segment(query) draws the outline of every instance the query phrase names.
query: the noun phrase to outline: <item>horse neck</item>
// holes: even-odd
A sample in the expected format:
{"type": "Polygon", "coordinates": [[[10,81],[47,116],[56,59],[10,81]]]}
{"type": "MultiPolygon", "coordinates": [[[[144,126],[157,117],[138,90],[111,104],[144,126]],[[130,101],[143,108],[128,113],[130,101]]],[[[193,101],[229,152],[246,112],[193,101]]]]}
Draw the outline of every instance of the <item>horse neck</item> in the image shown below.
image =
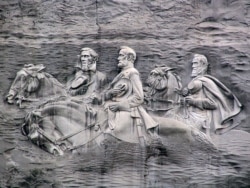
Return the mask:
{"type": "Polygon", "coordinates": [[[40,79],[40,86],[37,92],[37,95],[42,97],[46,97],[46,96],[59,94],[66,93],[64,88],[62,84],[58,82],[55,78],[50,75],[46,73],[43,79],[40,79]]]}
{"type": "Polygon", "coordinates": [[[179,96],[177,92],[176,93],[176,88],[178,89],[182,88],[181,87],[180,83],[178,79],[174,74],[170,73],[168,76],[168,87],[166,95],[167,99],[170,100],[177,102],[179,100],[179,96]]]}

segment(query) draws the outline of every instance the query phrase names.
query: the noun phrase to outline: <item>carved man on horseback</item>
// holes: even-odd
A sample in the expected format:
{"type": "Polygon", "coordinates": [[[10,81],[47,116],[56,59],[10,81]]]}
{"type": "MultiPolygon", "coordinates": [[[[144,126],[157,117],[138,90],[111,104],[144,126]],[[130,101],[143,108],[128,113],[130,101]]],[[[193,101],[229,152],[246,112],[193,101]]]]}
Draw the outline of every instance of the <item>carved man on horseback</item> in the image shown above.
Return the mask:
{"type": "Polygon", "coordinates": [[[101,72],[96,69],[96,65],[98,60],[98,55],[93,49],[89,48],[83,48],[82,47],[79,61],[76,66],[75,65],[76,70],[75,74],[68,80],[67,85],[67,89],[72,96],[81,95],[89,95],[94,93],[98,93],[102,90],[104,85],[107,83],[107,79],[105,74],[101,72]]]}
{"type": "Polygon", "coordinates": [[[117,138],[125,141],[135,143],[139,143],[145,139],[147,139],[147,135],[153,134],[154,130],[158,125],[147,113],[142,106],[144,98],[143,90],[142,85],[140,78],[139,73],[134,67],[134,63],[136,58],[136,54],[134,50],[128,47],[123,46],[119,52],[118,61],[118,67],[121,68],[121,72],[116,76],[110,85],[109,89],[105,94],[105,98],[106,102],[105,107],[108,113],[108,132],[117,138]]]}

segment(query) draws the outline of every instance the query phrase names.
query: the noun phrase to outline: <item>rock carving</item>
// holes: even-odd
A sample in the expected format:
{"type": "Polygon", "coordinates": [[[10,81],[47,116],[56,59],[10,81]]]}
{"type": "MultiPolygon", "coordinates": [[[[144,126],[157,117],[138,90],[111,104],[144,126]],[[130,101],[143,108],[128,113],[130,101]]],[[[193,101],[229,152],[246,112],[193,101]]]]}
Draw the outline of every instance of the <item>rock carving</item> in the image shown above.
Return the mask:
{"type": "Polygon", "coordinates": [[[240,113],[242,105],[232,92],[223,84],[217,79],[212,76],[207,74],[209,64],[208,63],[207,58],[203,55],[195,54],[192,62],[192,66],[193,70],[191,75],[192,79],[188,86],[182,91],[185,93],[185,97],[181,101],[183,108],[186,108],[186,117],[197,125],[200,130],[202,130],[208,134],[210,134],[210,131],[214,133],[221,134],[233,128],[238,125],[233,125],[233,121],[230,121],[233,117],[240,113]]]}
{"type": "Polygon", "coordinates": [[[139,73],[134,67],[134,63],[136,58],[136,54],[134,50],[128,47],[122,46],[119,53],[118,62],[118,67],[121,68],[121,72],[114,78],[110,85],[110,87],[105,94],[106,103],[105,104],[105,108],[108,112],[108,116],[109,130],[111,134],[120,139],[124,141],[135,143],[139,143],[139,139],[144,140],[148,133],[153,133],[155,128],[159,125],[150,117],[142,106],[144,98],[142,83],[140,79],[139,73]]]}
{"type": "Polygon", "coordinates": [[[89,48],[83,48],[82,47],[80,56],[79,61],[76,66],[75,65],[76,70],[75,74],[69,79],[66,85],[67,85],[67,89],[72,96],[80,95],[84,95],[87,96],[95,94],[98,95],[105,86],[107,82],[107,79],[105,74],[101,72],[96,69],[98,59],[98,55],[93,49],[89,48]]]}
{"type": "Polygon", "coordinates": [[[96,64],[98,59],[98,55],[93,49],[89,48],[82,48],[81,51],[80,59],[76,66],[76,71],[74,75],[70,77],[66,85],[60,83],[58,80],[48,73],[44,72],[44,65],[36,65],[30,64],[26,65],[18,72],[17,72],[15,80],[14,80],[6,97],[7,102],[10,104],[17,103],[21,108],[22,102],[38,102],[42,103],[48,100],[63,96],[82,96],[80,97],[75,97],[75,100],[83,100],[87,103],[97,102],[99,101],[93,101],[94,98],[99,95],[101,90],[106,86],[107,80],[106,75],[100,71],[96,70],[96,64]]]}
{"type": "Polygon", "coordinates": [[[79,148],[85,146],[89,142],[95,139],[102,134],[100,124],[105,122],[98,121],[98,119],[101,114],[97,115],[97,111],[90,106],[86,104],[80,104],[76,102],[69,100],[59,100],[61,101],[50,102],[28,113],[22,126],[22,133],[30,139],[33,143],[37,145],[41,148],[50,153],[56,155],[63,155],[65,151],[73,151],[79,148]]]}
{"type": "Polygon", "coordinates": [[[174,109],[177,103],[179,103],[180,99],[180,95],[176,92],[176,90],[180,90],[182,87],[181,80],[180,78],[175,71],[175,68],[171,68],[163,65],[164,66],[158,66],[150,72],[149,78],[147,80],[148,87],[145,88],[145,99],[147,106],[147,110],[157,115],[162,115],[167,114],[165,113],[174,109]]]}
{"type": "Polygon", "coordinates": [[[214,146],[209,136],[211,130],[217,133],[222,133],[234,127],[230,120],[241,111],[241,104],[228,88],[215,78],[207,74],[208,62],[204,55],[195,54],[192,63],[193,70],[191,75],[192,79],[188,86],[182,89],[181,81],[174,68],[166,66],[158,66],[151,72],[147,81],[148,87],[144,96],[142,84],[138,70],[133,66],[137,55],[132,48],[123,45],[119,52],[118,67],[122,70],[104,90],[107,76],[96,70],[96,64],[98,57],[97,53],[89,48],[82,48],[80,60],[76,66],[77,70],[71,79],[67,82],[66,87],[58,82],[54,77],[42,71],[46,68],[42,65],[25,65],[23,69],[18,72],[7,96],[7,103],[14,103],[15,98],[20,106],[23,100],[34,101],[41,97],[64,96],[50,99],[41,103],[26,115],[22,128],[22,133],[34,143],[51,154],[62,155],[67,151],[73,151],[83,147],[92,142],[100,146],[105,139],[105,135],[110,135],[123,142],[138,144],[142,146],[148,146],[152,144],[157,144],[161,147],[167,147],[166,138],[175,135],[179,141],[184,139],[188,143],[194,143],[198,141],[213,149],[214,146]],[[146,100],[148,112],[142,106],[146,100]],[[182,117],[176,120],[175,115],[182,117]],[[90,103],[85,101],[90,99],[90,103]]]}
{"type": "Polygon", "coordinates": [[[24,68],[17,72],[16,77],[14,80],[6,97],[7,102],[10,104],[17,103],[21,108],[22,102],[36,102],[40,100],[42,98],[48,98],[46,99],[53,98],[59,96],[67,96],[67,93],[63,84],[59,83],[53,76],[43,71],[45,68],[42,64],[38,65],[28,64],[29,65],[24,65],[24,68]]]}

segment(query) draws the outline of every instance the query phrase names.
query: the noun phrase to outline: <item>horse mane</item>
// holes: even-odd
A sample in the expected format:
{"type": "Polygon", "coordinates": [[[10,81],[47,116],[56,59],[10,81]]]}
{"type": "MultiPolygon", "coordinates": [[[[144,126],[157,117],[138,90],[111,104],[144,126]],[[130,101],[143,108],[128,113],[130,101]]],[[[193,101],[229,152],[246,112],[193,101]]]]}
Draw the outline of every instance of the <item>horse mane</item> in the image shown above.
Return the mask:
{"type": "Polygon", "coordinates": [[[46,77],[50,80],[53,84],[62,88],[64,88],[64,85],[61,83],[55,78],[50,74],[49,73],[43,72],[43,73],[45,76],[46,77]]]}
{"type": "Polygon", "coordinates": [[[174,69],[174,68],[167,67],[165,66],[161,66],[163,67],[158,67],[151,71],[157,72],[156,73],[162,76],[162,80],[158,81],[156,80],[152,82],[152,81],[150,82],[154,83],[151,87],[149,94],[155,100],[170,100],[176,102],[179,100],[179,96],[177,92],[176,93],[176,89],[180,89],[182,86],[180,77],[177,74],[174,69]],[[160,90],[156,88],[157,84],[159,85],[160,84],[165,87],[160,90]]]}
{"type": "Polygon", "coordinates": [[[176,94],[176,89],[180,89],[182,86],[180,77],[172,70],[170,70],[167,72],[168,76],[168,92],[167,90],[168,97],[169,99],[173,98],[171,99],[178,100],[179,98],[179,96],[177,92],[176,94]]]}
{"type": "MultiPolygon", "coordinates": [[[[172,75],[175,79],[179,89],[180,87],[181,89],[182,85],[180,76],[178,76],[176,72],[172,70],[167,71],[172,74],[172,75]]],[[[171,77],[170,75],[169,79],[171,77]]]]}

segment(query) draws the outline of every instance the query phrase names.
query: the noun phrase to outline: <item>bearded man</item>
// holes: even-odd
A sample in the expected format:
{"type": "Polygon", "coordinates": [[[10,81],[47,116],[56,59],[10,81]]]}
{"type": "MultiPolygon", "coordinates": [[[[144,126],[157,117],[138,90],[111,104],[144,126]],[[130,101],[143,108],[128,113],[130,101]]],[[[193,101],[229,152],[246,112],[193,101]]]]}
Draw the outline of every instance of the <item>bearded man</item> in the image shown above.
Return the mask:
{"type": "Polygon", "coordinates": [[[80,95],[84,95],[87,96],[95,94],[99,94],[102,89],[103,89],[107,82],[107,79],[105,74],[97,70],[96,66],[98,59],[98,55],[93,49],[89,48],[82,48],[81,51],[80,60],[75,67],[76,67],[76,71],[73,77],[68,80],[67,84],[67,88],[69,92],[72,96],[80,95]]]}
{"type": "Polygon", "coordinates": [[[195,122],[198,127],[209,135],[211,131],[217,134],[221,134],[235,127],[230,120],[235,116],[240,113],[242,105],[232,92],[223,84],[217,79],[212,76],[207,74],[209,64],[206,57],[200,54],[195,54],[192,63],[192,68],[193,68],[191,76],[192,78],[191,82],[187,86],[188,95],[181,101],[187,109],[186,113],[187,117],[191,122],[195,122]]]}

